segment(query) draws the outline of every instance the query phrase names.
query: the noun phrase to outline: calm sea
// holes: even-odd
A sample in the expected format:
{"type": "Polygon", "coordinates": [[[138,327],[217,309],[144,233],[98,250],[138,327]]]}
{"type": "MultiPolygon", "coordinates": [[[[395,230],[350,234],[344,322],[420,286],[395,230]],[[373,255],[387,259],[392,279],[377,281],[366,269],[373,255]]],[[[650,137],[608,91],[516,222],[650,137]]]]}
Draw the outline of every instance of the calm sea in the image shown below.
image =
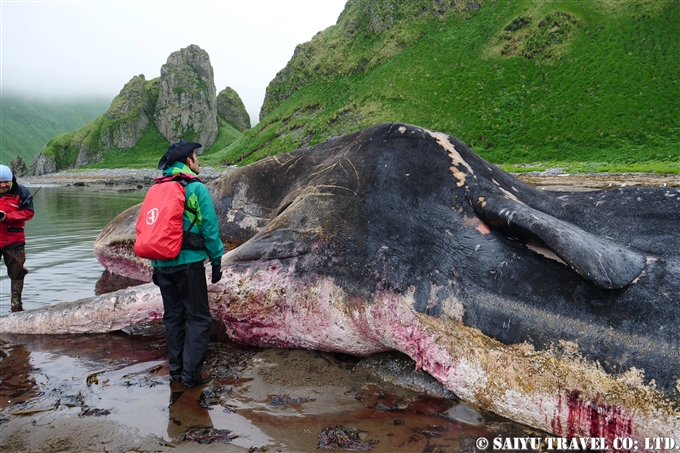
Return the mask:
{"type": "MultiPolygon", "coordinates": [[[[34,195],[35,217],[26,224],[26,268],[30,271],[25,280],[23,299],[24,310],[65,301],[72,301],[108,291],[109,276],[93,255],[93,242],[103,227],[119,213],[143,200],[146,190],[100,187],[56,186],[26,186],[34,195]]],[[[0,265],[0,313],[8,313],[10,308],[10,282],[3,261],[0,265]]]]}

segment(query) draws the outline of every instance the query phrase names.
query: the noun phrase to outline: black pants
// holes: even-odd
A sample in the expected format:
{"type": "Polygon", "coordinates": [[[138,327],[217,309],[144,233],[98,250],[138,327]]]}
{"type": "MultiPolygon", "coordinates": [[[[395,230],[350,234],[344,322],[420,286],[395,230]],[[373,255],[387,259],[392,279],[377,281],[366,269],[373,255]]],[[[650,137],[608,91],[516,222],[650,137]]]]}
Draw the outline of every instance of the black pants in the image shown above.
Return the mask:
{"type": "Polygon", "coordinates": [[[209,341],[212,320],[209,309],[205,271],[203,262],[198,262],[178,266],[154,268],[153,281],[160,289],[164,306],[164,321],[171,379],[187,383],[191,383],[200,380],[209,341]]]}

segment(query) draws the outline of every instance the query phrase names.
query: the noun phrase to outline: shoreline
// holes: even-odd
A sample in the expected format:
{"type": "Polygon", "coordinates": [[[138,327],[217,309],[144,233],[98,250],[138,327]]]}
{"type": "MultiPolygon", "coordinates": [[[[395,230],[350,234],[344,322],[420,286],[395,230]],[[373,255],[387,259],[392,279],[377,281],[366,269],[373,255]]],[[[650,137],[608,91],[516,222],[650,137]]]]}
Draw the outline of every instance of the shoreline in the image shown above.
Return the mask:
{"type": "Polygon", "coordinates": [[[680,187],[680,174],[633,173],[601,173],[579,174],[549,174],[551,172],[533,173],[517,173],[511,174],[516,178],[535,187],[553,190],[592,190],[627,187],[680,187]]]}
{"type": "MultiPolygon", "coordinates": [[[[161,176],[161,171],[154,168],[118,168],[118,169],[68,170],[36,176],[29,176],[17,177],[18,183],[37,186],[42,185],[80,185],[129,186],[150,186],[154,183],[154,179],[161,176]]],[[[199,178],[207,183],[230,171],[236,167],[219,167],[201,166],[199,178]]]]}
{"type": "MultiPolygon", "coordinates": [[[[544,172],[510,173],[514,177],[532,186],[549,190],[592,190],[625,187],[680,187],[680,174],[632,173],[601,173],[579,174],[557,173],[549,170],[544,172]]],[[[119,186],[134,187],[141,189],[154,183],[154,178],[160,176],[160,170],[149,168],[133,169],[122,168],[118,169],[68,170],[37,176],[26,176],[17,178],[19,183],[36,186],[43,185],[70,185],[119,186]]],[[[203,166],[198,177],[207,183],[236,168],[235,166],[227,167],[217,167],[203,166]]]]}

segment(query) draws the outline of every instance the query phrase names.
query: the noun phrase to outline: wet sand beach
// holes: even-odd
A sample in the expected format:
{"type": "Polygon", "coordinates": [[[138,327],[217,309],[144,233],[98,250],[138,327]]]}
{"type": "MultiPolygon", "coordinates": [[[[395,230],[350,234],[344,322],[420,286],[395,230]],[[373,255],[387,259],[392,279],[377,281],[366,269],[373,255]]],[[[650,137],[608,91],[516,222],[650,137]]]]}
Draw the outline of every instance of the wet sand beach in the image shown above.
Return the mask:
{"type": "Polygon", "coordinates": [[[423,373],[413,373],[414,364],[403,356],[380,356],[362,361],[355,357],[300,350],[249,348],[214,337],[210,344],[206,368],[213,378],[209,384],[191,389],[169,381],[162,324],[154,323],[119,332],[101,335],[16,336],[0,335],[2,362],[0,370],[0,452],[74,452],[97,451],[252,452],[256,451],[315,452],[326,430],[356,432],[354,448],[370,446],[373,452],[473,451],[476,439],[500,434],[518,436],[541,434],[492,414],[484,414],[460,402],[423,373]],[[395,372],[394,363],[400,363],[405,373],[395,372]],[[381,376],[392,376],[397,385],[384,380],[381,376]]]}

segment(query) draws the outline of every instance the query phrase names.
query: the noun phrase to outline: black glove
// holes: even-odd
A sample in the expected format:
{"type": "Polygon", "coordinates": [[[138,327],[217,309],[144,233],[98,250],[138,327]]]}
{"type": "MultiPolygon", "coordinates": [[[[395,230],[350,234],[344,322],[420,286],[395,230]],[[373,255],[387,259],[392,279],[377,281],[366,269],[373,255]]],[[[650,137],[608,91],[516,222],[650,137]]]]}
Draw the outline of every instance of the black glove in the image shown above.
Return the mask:
{"type": "Polygon", "coordinates": [[[211,283],[215,284],[215,283],[219,282],[222,277],[221,263],[213,263],[212,266],[212,274],[211,283]]]}

